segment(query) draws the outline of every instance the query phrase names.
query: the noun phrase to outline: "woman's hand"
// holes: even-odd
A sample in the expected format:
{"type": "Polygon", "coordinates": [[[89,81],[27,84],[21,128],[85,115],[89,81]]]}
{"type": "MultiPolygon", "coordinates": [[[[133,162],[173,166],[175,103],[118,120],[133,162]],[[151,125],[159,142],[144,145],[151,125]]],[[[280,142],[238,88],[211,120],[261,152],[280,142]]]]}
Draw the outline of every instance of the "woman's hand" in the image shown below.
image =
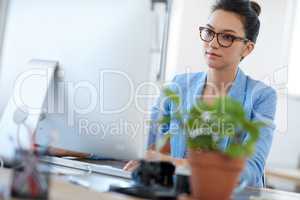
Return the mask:
{"type": "MultiPolygon", "coordinates": [[[[156,151],[152,150],[148,150],[145,155],[145,160],[150,161],[164,161],[173,163],[176,166],[180,165],[184,165],[188,163],[187,162],[186,159],[176,159],[168,155],[160,153],[156,151]]],[[[123,170],[127,171],[131,171],[131,172],[135,170],[139,165],[139,161],[133,160],[127,163],[123,169],[123,170]]]]}
{"type": "Polygon", "coordinates": [[[132,160],[128,162],[123,168],[123,170],[132,172],[133,171],[138,167],[140,163],[138,163],[140,162],[136,160],[132,160]]]}
{"type": "MultiPolygon", "coordinates": [[[[144,159],[148,161],[152,161],[163,160],[162,157],[167,155],[164,155],[153,150],[148,150],[145,155],[145,158],[144,159]]],[[[127,163],[123,169],[123,170],[127,171],[131,171],[131,172],[135,170],[139,165],[140,164],[139,161],[135,160],[132,160],[127,163]]]]}

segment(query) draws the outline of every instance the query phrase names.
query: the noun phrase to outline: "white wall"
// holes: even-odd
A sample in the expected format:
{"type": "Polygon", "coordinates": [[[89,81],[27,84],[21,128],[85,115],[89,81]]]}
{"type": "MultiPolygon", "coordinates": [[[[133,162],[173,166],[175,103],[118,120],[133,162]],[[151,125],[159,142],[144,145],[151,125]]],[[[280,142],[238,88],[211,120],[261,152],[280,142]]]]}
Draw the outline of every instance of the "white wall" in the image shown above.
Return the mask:
{"type": "MultiPolygon", "coordinates": [[[[201,54],[202,42],[200,41],[198,27],[206,23],[210,13],[211,6],[214,1],[200,0],[187,0],[183,1],[179,0],[174,0],[173,11],[173,15],[171,20],[171,24],[168,59],[167,66],[167,79],[171,79],[177,73],[185,72],[186,68],[190,67],[192,71],[196,71],[205,69],[205,65],[202,54],[201,54]]],[[[261,21],[261,30],[255,50],[241,65],[244,70],[251,75],[261,80],[273,72],[287,65],[287,34],[289,37],[289,24],[285,21],[291,16],[287,15],[289,7],[296,0],[266,0],[264,1],[260,0],[259,2],[262,7],[262,13],[260,17],[261,21]]]]}
{"type": "MultiPolygon", "coordinates": [[[[271,154],[268,161],[269,165],[273,165],[296,166],[300,149],[296,141],[300,141],[300,135],[296,133],[300,128],[296,122],[297,116],[294,112],[300,109],[300,101],[293,99],[288,101],[287,96],[287,68],[289,61],[289,55],[291,32],[293,23],[294,7],[297,0],[258,0],[259,4],[262,6],[261,21],[261,29],[255,51],[241,63],[241,68],[248,74],[256,79],[262,80],[276,89],[278,93],[278,105],[276,119],[277,128],[271,154]]],[[[200,0],[174,0],[173,10],[171,22],[169,46],[166,79],[169,80],[176,74],[185,72],[207,70],[202,55],[202,42],[200,41],[198,29],[199,25],[205,25],[210,13],[211,6],[214,1],[200,0]]]]}
{"type": "MultiPolygon", "coordinates": [[[[2,56],[2,50],[1,52],[4,37],[5,25],[7,10],[8,4],[8,0],[0,0],[0,48],[1,46],[0,51],[0,61],[2,56]]],[[[1,73],[1,67],[0,69],[0,75],[1,73]]]]}
{"type": "Polygon", "coordinates": [[[300,148],[299,144],[300,138],[300,125],[299,121],[300,101],[300,97],[295,97],[289,96],[287,103],[288,105],[287,114],[288,112],[287,119],[287,127],[286,131],[278,131],[276,132],[268,162],[269,166],[276,167],[280,167],[295,168],[299,166],[300,160],[300,148]]]}
{"type": "Polygon", "coordinates": [[[201,53],[201,40],[200,42],[198,27],[206,22],[209,15],[211,1],[203,0],[174,0],[173,9],[170,28],[168,56],[167,63],[167,68],[166,79],[169,80],[176,74],[186,72],[186,68],[191,68],[192,71],[202,70],[206,68],[202,58],[201,53]]]}

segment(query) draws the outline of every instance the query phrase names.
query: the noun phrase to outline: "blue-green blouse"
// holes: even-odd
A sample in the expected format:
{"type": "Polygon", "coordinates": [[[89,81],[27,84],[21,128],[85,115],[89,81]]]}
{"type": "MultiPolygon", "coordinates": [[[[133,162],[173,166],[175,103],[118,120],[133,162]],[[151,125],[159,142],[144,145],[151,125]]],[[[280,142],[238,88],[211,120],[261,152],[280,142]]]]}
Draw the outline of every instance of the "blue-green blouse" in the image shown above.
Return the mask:
{"type": "MultiPolygon", "coordinates": [[[[239,68],[236,77],[229,90],[228,95],[241,103],[244,107],[247,117],[252,120],[267,121],[270,125],[261,129],[260,132],[260,138],[257,143],[255,152],[253,156],[247,160],[246,167],[241,176],[241,179],[248,179],[248,186],[261,187],[264,185],[264,171],[265,163],[271,147],[275,127],[274,122],[274,118],[276,107],[277,96],[275,90],[260,81],[255,80],[248,76],[239,68]]],[[[160,96],[153,107],[151,116],[151,120],[157,120],[162,115],[169,115],[171,120],[169,124],[163,127],[163,130],[158,131],[158,127],[153,122],[150,128],[150,132],[149,136],[148,145],[154,144],[158,133],[170,132],[172,135],[170,142],[171,150],[171,156],[175,158],[184,158],[186,155],[186,139],[184,134],[180,134],[183,130],[179,127],[178,122],[172,114],[172,104],[167,101],[162,101],[160,96]]],[[[175,76],[170,87],[176,87],[176,91],[180,91],[179,95],[183,101],[181,105],[185,109],[191,108],[201,96],[204,87],[206,83],[207,72],[200,72],[198,73],[194,73],[182,74],[175,76]]],[[[221,143],[221,148],[226,149],[230,143],[230,139],[226,138],[221,143]]],[[[247,141],[247,133],[244,133],[241,142],[247,141]]]]}

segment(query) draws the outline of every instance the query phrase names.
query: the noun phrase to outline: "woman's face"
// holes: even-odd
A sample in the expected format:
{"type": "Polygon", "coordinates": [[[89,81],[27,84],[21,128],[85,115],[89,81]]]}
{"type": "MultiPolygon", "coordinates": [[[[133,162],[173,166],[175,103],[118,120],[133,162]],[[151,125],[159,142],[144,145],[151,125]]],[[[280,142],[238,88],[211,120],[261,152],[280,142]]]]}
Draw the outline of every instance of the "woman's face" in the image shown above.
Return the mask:
{"type": "MultiPolygon", "coordinates": [[[[242,57],[246,57],[254,48],[254,43],[250,42],[244,43],[246,42],[235,40],[231,46],[227,48],[221,47],[217,41],[217,36],[215,35],[214,39],[210,42],[204,42],[204,54],[207,65],[211,68],[217,69],[221,70],[230,67],[234,67],[238,66],[239,62],[240,62],[242,57]]],[[[224,33],[239,37],[245,38],[245,33],[244,26],[242,22],[241,17],[234,13],[222,10],[215,10],[211,15],[206,26],[208,28],[212,30],[217,33],[224,33]]]]}

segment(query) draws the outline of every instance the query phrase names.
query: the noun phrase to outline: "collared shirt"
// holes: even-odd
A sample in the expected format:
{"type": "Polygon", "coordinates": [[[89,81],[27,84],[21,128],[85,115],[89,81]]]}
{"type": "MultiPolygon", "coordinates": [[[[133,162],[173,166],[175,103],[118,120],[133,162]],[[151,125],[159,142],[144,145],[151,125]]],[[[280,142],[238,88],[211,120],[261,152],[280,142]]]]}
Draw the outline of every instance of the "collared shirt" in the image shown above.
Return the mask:
{"type": "MultiPolygon", "coordinates": [[[[276,107],[277,96],[275,90],[260,81],[255,80],[248,76],[239,68],[235,78],[229,90],[228,95],[242,104],[248,119],[267,122],[268,126],[260,129],[260,137],[256,145],[255,153],[247,161],[245,169],[241,175],[241,180],[248,180],[248,186],[259,187],[263,187],[264,183],[264,171],[265,163],[271,147],[275,127],[274,122],[276,107]]],[[[151,120],[156,121],[163,115],[170,117],[170,123],[164,126],[158,130],[157,123],[151,123],[148,144],[149,145],[154,144],[158,134],[169,132],[172,136],[170,140],[171,152],[171,156],[175,158],[182,158],[186,157],[187,148],[186,139],[180,126],[174,115],[174,106],[171,102],[163,100],[162,94],[152,109],[151,120]]],[[[196,102],[200,100],[207,78],[207,72],[201,72],[195,73],[182,74],[175,76],[170,87],[173,90],[177,91],[182,100],[181,109],[189,110],[196,102]]],[[[220,148],[225,149],[230,145],[230,138],[224,138],[221,143],[220,148]]],[[[247,140],[248,134],[244,133],[241,138],[241,142],[245,142],[247,140]]]]}

